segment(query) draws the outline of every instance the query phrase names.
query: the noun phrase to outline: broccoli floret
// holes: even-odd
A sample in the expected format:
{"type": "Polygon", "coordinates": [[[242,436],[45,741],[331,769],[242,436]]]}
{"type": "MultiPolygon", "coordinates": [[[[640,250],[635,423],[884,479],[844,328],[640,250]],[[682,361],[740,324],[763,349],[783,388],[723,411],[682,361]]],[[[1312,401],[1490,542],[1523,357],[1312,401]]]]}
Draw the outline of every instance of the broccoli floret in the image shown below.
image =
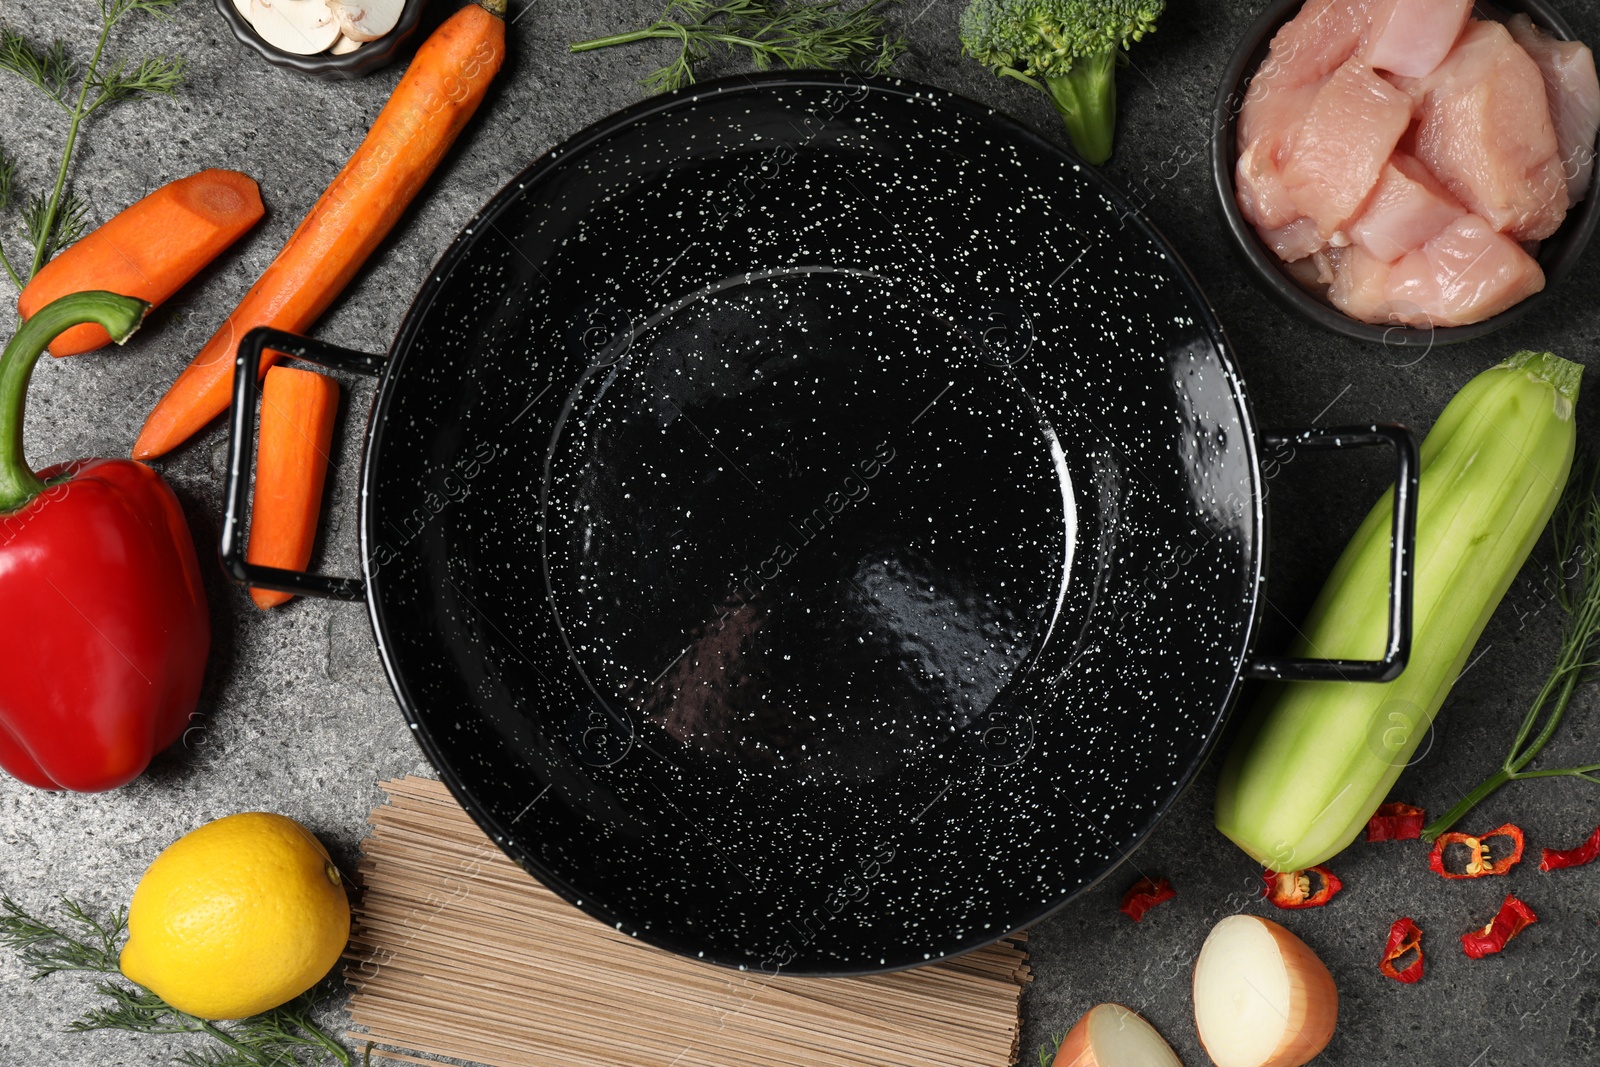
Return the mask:
{"type": "Polygon", "coordinates": [[[1115,118],[1115,67],[1125,48],[1155,29],[1155,22],[1164,10],[1166,0],[972,0],[960,19],[960,35],[965,51],[1000,75],[1012,77],[1047,93],[1064,120],[1074,147],[1086,161],[1099,165],[1111,156],[1115,118]]]}

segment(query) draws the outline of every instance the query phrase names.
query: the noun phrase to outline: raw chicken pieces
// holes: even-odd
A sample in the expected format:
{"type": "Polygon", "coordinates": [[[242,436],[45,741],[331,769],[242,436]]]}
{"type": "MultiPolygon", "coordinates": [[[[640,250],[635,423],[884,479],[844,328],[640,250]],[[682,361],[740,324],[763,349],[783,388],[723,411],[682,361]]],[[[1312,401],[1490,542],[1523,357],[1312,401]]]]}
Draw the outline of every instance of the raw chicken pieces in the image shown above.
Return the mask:
{"type": "Polygon", "coordinates": [[[1398,261],[1390,269],[1386,288],[1392,312],[1410,325],[1455,326],[1476,322],[1505,310],[1544,288],[1544,275],[1538,264],[1514,241],[1476,215],[1465,215],[1419,249],[1398,261]]]}
{"type": "Polygon", "coordinates": [[[1520,240],[1544,239],[1558,228],[1569,205],[1566,181],[1539,67],[1499,22],[1473,21],[1443,64],[1423,81],[1416,139],[1417,155],[1469,209],[1520,240]]]}
{"type": "Polygon", "coordinates": [[[1576,202],[1585,198],[1590,188],[1594,168],[1596,136],[1600,129],[1600,87],[1593,55],[1581,42],[1564,42],[1537,28],[1526,15],[1517,15],[1507,24],[1514,40],[1525,49],[1541,70],[1571,201],[1576,202]]]}
{"type": "Polygon", "coordinates": [[[1600,119],[1600,86],[1592,54],[1583,44],[1558,41],[1521,15],[1506,24],[1472,18],[1472,0],[1311,0],[1280,30],[1245,95],[1238,119],[1237,201],[1243,214],[1294,275],[1325,291],[1332,305],[1363,322],[1459,326],[1494,316],[1544,287],[1544,274],[1528,250],[1560,228],[1569,208],[1590,191],[1600,119]]]}
{"type": "Polygon", "coordinates": [[[1241,209],[1252,224],[1264,229],[1276,229],[1291,223],[1302,215],[1283,183],[1281,166],[1287,155],[1289,139],[1323,83],[1321,79],[1297,86],[1287,86],[1269,90],[1267,84],[1258,79],[1252,85],[1238,120],[1242,148],[1236,169],[1236,186],[1241,209]]]}
{"type": "Polygon", "coordinates": [[[1412,98],[1389,83],[1356,58],[1350,58],[1323,83],[1293,136],[1282,172],[1284,189],[1305,216],[1311,217],[1323,238],[1331,238],[1343,229],[1372,192],[1398,142],[1411,123],[1412,98]]]}
{"type": "Polygon", "coordinates": [[[1272,82],[1277,87],[1297,87],[1321,80],[1341,66],[1354,55],[1366,32],[1369,20],[1370,0],[1308,0],[1298,15],[1279,30],[1272,40],[1269,56],[1258,69],[1255,80],[1272,82]]]}
{"type": "Polygon", "coordinates": [[[1366,32],[1368,0],[1308,0],[1298,16],[1282,27],[1272,41],[1270,54],[1255,73],[1238,117],[1240,157],[1235,172],[1241,210],[1252,223],[1262,230],[1281,230],[1306,214],[1296,206],[1284,185],[1282,167],[1287,158],[1290,139],[1328,77],[1353,56],[1366,32]]]}
{"type": "Polygon", "coordinates": [[[1360,57],[1374,69],[1405,77],[1420,78],[1430,74],[1447,56],[1471,14],[1472,0],[1375,0],[1371,8],[1370,23],[1361,48],[1360,57]]]}
{"type": "Polygon", "coordinates": [[[1351,317],[1370,322],[1388,322],[1391,309],[1388,292],[1390,265],[1370,255],[1357,245],[1330,251],[1333,275],[1327,296],[1333,305],[1351,317]]]}
{"type": "Polygon", "coordinates": [[[1351,240],[1368,254],[1384,263],[1389,263],[1418,248],[1464,214],[1462,206],[1419,160],[1402,152],[1396,152],[1385,167],[1384,174],[1360,216],[1349,229],[1351,240]]]}
{"type": "Polygon", "coordinates": [[[1439,233],[1392,264],[1368,253],[1360,244],[1332,249],[1326,254],[1333,272],[1327,293],[1329,302],[1346,314],[1366,322],[1441,327],[1465,325],[1499,313],[1543,289],[1544,276],[1540,267],[1521,246],[1477,216],[1463,213],[1439,233]]]}
{"type": "Polygon", "coordinates": [[[1327,242],[1320,235],[1311,219],[1302,217],[1276,229],[1261,229],[1259,233],[1263,241],[1271,247],[1283,261],[1291,263],[1305,258],[1327,247],[1327,242]]]}

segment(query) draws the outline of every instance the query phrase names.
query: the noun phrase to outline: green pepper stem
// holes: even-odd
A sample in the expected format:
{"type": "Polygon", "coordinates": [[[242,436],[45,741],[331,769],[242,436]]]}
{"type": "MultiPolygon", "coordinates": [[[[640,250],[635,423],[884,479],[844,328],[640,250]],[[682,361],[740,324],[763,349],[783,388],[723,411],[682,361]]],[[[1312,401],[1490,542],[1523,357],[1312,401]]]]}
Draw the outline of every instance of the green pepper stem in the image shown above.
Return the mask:
{"type": "Polygon", "coordinates": [[[107,292],[95,291],[67,295],[51,302],[26,321],[0,355],[0,513],[20,508],[45,488],[43,483],[27,464],[24,454],[23,428],[27,387],[35,364],[53,339],[71,327],[86,323],[97,323],[120,345],[136,331],[150,306],[144,301],[107,292]]]}

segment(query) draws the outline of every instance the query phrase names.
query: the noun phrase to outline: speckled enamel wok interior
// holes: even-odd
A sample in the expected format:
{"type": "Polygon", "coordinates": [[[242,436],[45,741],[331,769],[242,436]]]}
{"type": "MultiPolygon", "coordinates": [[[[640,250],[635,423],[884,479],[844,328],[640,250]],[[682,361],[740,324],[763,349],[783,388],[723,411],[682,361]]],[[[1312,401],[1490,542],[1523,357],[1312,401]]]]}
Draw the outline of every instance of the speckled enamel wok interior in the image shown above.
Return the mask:
{"type": "Polygon", "coordinates": [[[361,477],[365,592],[384,664],[421,745],[467,810],[511,857],[597,919],[659,947],[729,965],[806,974],[850,974],[906,967],[983,945],[1052,911],[1114,868],[1145,836],[1201,766],[1250,667],[1264,546],[1257,442],[1238,376],[1207,301],[1165,243],[1094,170],[1004,116],[949,93],[899,81],[791,74],[728,80],[641,104],[590,129],[535,163],[490,203],[437,265],[394,342],[371,418],[361,477]]]}

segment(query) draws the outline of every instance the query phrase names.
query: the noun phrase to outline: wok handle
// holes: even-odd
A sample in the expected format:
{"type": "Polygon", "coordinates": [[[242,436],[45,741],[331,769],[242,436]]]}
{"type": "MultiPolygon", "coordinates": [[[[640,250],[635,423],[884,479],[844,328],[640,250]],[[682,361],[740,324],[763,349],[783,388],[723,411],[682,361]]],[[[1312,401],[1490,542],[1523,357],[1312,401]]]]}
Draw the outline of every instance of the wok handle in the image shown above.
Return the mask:
{"type": "Polygon", "coordinates": [[[1420,456],[1415,434],[1400,424],[1386,423],[1361,426],[1269,433],[1262,435],[1267,446],[1328,450],[1391,444],[1395,449],[1397,462],[1391,534],[1388,637],[1383,659],[1359,660],[1282,657],[1249,658],[1244,672],[1251,678],[1293,681],[1350,681],[1389,682],[1400,676],[1408,663],[1413,637],[1414,565],[1420,456]]]}
{"type": "Polygon", "coordinates": [[[231,411],[225,504],[220,541],[220,554],[226,572],[239,584],[276,591],[348,601],[361,601],[365,596],[364,582],[358,578],[334,577],[248,563],[243,524],[248,512],[260,382],[258,369],[263,352],[269,348],[299,361],[334,370],[378,376],[387,357],[359,352],[267,327],[257,327],[245,335],[238,348],[234,371],[234,393],[231,411]]]}

